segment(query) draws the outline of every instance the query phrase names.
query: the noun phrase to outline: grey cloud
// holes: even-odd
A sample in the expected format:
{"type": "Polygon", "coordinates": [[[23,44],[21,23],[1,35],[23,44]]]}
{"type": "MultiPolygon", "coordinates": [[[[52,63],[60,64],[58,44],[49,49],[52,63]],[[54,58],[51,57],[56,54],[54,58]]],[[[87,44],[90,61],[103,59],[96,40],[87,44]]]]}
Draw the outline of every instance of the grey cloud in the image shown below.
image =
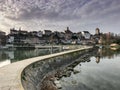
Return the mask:
{"type": "MultiPolygon", "coordinates": [[[[120,2],[120,1],[116,0],[99,0],[80,0],[7,0],[2,2],[0,9],[7,14],[6,17],[10,19],[19,20],[24,20],[36,18],[39,19],[48,19],[61,20],[76,19],[80,18],[78,19],[89,17],[94,17],[92,16],[99,17],[100,15],[104,15],[107,10],[105,9],[111,10],[108,8],[114,8],[114,6],[118,6],[120,2]]],[[[112,11],[113,10],[109,11],[112,12],[112,11]]]]}
{"type": "MultiPolygon", "coordinates": [[[[120,3],[120,2],[117,1],[119,0],[113,0],[115,1],[111,0],[92,0],[92,1],[84,5],[80,10],[81,11],[77,13],[78,15],[83,14],[81,16],[85,18],[93,18],[98,17],[96,18],[101,18],[101,16],[106,16],[106,17],[111,15],[113,11],[114,12],[116,13],[114,9],[116,6],[118,10],[119,9],[120,9],[119,5],[120,3]]],[[[79,11],[79,8],[78,9],[79,11]]]]}
{"type": "MultiPolygon", "coordinates": [[[[102,25],[107,22],[107,23],[111,24],[116,19],[119,24],[118,18],[120,18],[120,0],[0,0],[0,12],[4,18],[6,18],[14,22],[21,22],[22,27],[25,22],[25,26],[31,26],[32,28],[33,23],[37,23],[38,27],[57,27],[55,24],[58,24],[58,27],[63,27],[68,25],[69,26],[76,28],[80,26],[92,27],[99,26],[99,24],[103,23],[102,25]],[[43,25],[45,26],[39,25],[40,20],[43,25]],[[28,23],[29,21],[29,25],[27,25],[28,23]],[[32,21],[35,20],[35,22],[32,21]]],[[[35,27],[37,27],[36,25],[35,27]]]]}
{"type": "Polygon", "coordinates": [[[84,2],[81,0],[75,0],[77,1],[69,0],[51,0],[53,1],[49,0],[29,0],[28,2],[28,0],[17,2],[19,1],[14,0],[14,2],[10,2],[11,0],[8,2],[6,3],[8,3],[7,7],[8,9],[5,10],[4,9],[5,13],[8,13],[6,17],[17,20],[18,18],[18,20],[21,19],[21,20],[24,19],[22,20],[27,19],[37,18],[44,19],[70,19],[78,17],[74,14],[76,13],[73,13],[75,9],[79,7],[88,0],[85,0],[84,2]],[[9,14],[8,10],[9,9],[10,9],[13,15],[9,15],[9,14]],[[18,15],[15,18],[14,14],[18,15]],[[11,5],[11,6],[8,5],[12,4],[11,5]]]}
{"type": "Polygon", "coordinates": [[[8,24],[10,23],[2,22],[1,26],[2,25],[6,27],[10,27],[12,25],[8,24]]]}

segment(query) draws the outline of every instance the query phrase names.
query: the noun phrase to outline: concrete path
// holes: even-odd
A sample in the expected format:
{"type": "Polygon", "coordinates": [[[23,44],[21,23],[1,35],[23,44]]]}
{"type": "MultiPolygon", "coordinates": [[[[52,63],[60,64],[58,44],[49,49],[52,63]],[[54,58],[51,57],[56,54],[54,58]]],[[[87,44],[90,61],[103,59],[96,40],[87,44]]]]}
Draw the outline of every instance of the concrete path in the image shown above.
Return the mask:
{"type": "Polygon", "coordinates": [[[21,83],[21,74],[25,67],[26,67],[30,64],[34,63],[34,62],[49,58],[59,56],[65,54],[74,52],[79,51],[84,49],[88,49],[93,47],[84,47],[86,48],[82,48],[74,50],[67,51],[53,54],[42,56],[33,58],[27,59],[17,62],[10,64],[6,66],[0,68],[0,90],[24,90],[21,83]]]}

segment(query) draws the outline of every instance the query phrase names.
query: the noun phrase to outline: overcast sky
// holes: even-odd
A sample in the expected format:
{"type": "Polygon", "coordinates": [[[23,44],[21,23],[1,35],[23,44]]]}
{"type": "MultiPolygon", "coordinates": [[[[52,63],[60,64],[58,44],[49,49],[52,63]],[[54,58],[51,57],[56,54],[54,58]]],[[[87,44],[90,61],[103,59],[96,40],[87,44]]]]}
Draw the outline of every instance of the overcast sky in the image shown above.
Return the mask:
{"type": "Polygon", "coordinates": [[[120,33],[120,0],[0,0],[0,30],[4,31],[8,33],[10,28],[16,27],[14,28],[19,29],[19,27],[20,27],[25,30],[31,31],[34,30],[40,30],[49,29],[55,31],[63,31],[65,30],[67,26],[69,26],[71,31],[76,32],[80,31],[84,31],[88,30],[90,32],[94,34],[95,32],[95,28],[100,28],[101,32],[109,32],[120,33]]]}

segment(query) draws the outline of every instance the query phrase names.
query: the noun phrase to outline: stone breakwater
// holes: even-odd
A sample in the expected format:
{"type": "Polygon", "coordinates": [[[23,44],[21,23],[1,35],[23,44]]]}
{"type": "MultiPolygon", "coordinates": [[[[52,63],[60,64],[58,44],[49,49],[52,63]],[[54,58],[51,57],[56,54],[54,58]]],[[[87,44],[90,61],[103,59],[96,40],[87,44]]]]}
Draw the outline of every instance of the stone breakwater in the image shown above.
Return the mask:
{"type": "MultiPolygon", "coordinates": [[[[61,87],[60,86],[58,83],[56,86],[55,81],[56,83],[58,79],[63,76],[69,76],[69,72],[65,71],[61,71],[63,70],[67,70],[65,69],[68,65],[69,66],[71,67],[67,67],[72,71],[74,71],[74,73],[77,73],[77,71],[72,70],[74,66],[77,62],[84,61],[85,59],[82,58],[86,58],[88,55],[88,53],[92,52],[90,48],[89,50],[83,50],[75,52],[70,53],[68,54],[62,55],[55,57],[36,62],[32,64],[25,68],[23,72],[22,73],[22,83],[25,90],[59,90],[57,89],[61,87]]],[[[88,60],[90,59],[86,59],[86,62],[88,60]]]]}
{"type": "Polygon", "coordinates": [[[59,80],[63,77],[70,77],[72,73],[75,74],[80,73],[80,71],[74,69],[75,66],[79,64],[81,63],[79,62],[89,62],[90,60],[90,56],[92,55],[86,54],[83,55],[77,59],[69,65],[69,64],[65,66],[67,67],[60,67],[58,70],[54,71],[54,74],[53,72],[46,75],[41,82],[40,90],[55,90],[62,89],[62,86],[59,80]]]}
{"type": "Polygon", "coordinates": [[[40,56],[32,58],[27,59],[13,63],[6,66],[0,68],[0,90],[39,90],[36,88],[40,88],[40,84],[37,84],[41,82],[44,76],[46,76],[46,74],[52,71],[54,71],[58,68],[55,67],[62,67],[62,65],[64,66],[66,64],[65,62],[69,61],[69,58],[71,58],[70,61],[73,57],[69,57],[68,53],[69,54],[70,54],[74,52],[84,51],[90,49],[94,47],[87,47],[89,46],[85,47],[83,45],[83,47],[76,49],[62,52],[53,54],[46,55],[44,56],[40,56]],[[59,59],[59,56],[62,56],[63,58],[62,62],[65,64],[63,64],[58,63],[61,62],[61,59],[59,59]],[[52,65],[51,61],[51,60],[53,60],[52,62],[53,62],[56,64],[52,65]],[[68,56],[68,60],[63,59],[68,56]],[[48,61],[46,62],[51,64],[45,64],[47,63],[43,61],[48,61]],[[58,59],[54,61],[54,60],[54,58],[58,59]],[[57,62],[57,65],[56,63],[54,62],[57,62]]]}

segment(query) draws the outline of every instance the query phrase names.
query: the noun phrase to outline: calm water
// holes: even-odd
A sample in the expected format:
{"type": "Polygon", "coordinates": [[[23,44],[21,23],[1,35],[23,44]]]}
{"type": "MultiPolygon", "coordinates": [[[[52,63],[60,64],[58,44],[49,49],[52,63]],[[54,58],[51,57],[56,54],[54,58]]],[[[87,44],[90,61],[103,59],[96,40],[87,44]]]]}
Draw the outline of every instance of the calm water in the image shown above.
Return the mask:
{"type": "Polygon", "coordinates": [[[73,71],[69,77],[62,77],[60,80],[61,86],[62,84],[62,89],[60,90],[120,90],[120,51],[112,51],[108,49],[102,50],[103,49],[99,49],[97,53],[96,53],[91,57],[90,58],[90,62],[84,62],[83,64],[83,62],[76,64],[78,65],[74,67],[74,71],[75,70],[80,72],[75,74],[73,71]]]}
{"type": "Polygon", "coordinates": [[[29,58],[36,57],[36,56],[40,56],[52,53],[58,52],[60,51],[56,49],[55,48],[52,52],[51,49],[39,49],[29,50],[25,50],[21,49],[23,50],[17,50],[11,51],[1,50],[0,53],[0,67],[7,65],[14,62],[29,58]]]}

